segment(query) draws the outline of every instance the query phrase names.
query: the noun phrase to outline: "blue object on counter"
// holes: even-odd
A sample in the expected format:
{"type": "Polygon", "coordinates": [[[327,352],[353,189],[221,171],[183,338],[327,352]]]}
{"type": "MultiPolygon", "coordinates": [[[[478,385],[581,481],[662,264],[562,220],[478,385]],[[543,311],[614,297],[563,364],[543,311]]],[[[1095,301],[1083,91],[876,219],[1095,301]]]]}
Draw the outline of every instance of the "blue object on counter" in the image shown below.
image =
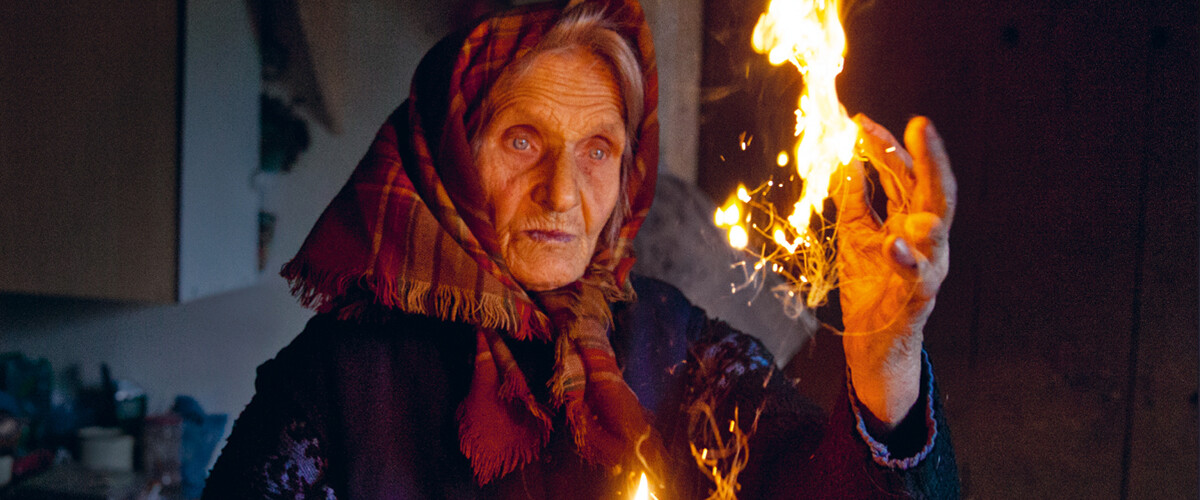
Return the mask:
{"type": "Polygon", "coordinates": [[[188,396],[180,395],[175,400],[173,411],[182,418],[181,465],[182,492],[185,498],[199,498],[203,490],[207,474],[207,467],[218,443],[223,435],[229,415],[223,414],[206,415],[197,401],[188,396]]]}
{"type": "Polygon", "coordinates": [[[0,411],[16,417],[25,416],[25,410],[17,399],[17,398],[0,389],[0,411]]]}
{"type": "Polygon", "coordinates": [[[23,454],[45,445],[46,432],[44,422],[51,409],[51,393],[53,377],[50,363],[44,358],[33,359],[17,352],[0,352],[0,411],[26,421],[28,426],[21,437],[16,450],[17,454],[23,454]]]}

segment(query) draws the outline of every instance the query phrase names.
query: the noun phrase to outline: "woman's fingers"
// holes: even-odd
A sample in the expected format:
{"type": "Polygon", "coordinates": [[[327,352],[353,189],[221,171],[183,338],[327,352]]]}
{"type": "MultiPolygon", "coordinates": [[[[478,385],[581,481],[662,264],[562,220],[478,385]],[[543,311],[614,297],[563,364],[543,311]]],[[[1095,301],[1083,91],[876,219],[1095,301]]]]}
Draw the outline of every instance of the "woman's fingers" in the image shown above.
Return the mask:
{"type": "MultiPolygon", "coordinates": [[[[936,294],[948,271],[949,255],[948,235],[956,200],[956,185],[942,141],[930,121],[924,117],[917,117],[910,121],[905,133],[906,150],[886,129],[860,114],[854,118],[860,127],[861,151],[880,173],[880,182],[889,199],[887,222],[882,221],[872,209],[863,164],[856,160],[839,171],[834,199],[839,207],[839,223],[876,230],[883,229],[880,240],[868,243],[862,256],[878,255],[898,276],[918,286],[919,295],[928,300],[936,294]]],[[[851,231],[842,234],[844,239],[866,238],[865,233],[851,231]]]]}
{"type": "Polygon", "coordinates": [[[915,213],[889,218],[887,234],[882,250],[889,264],[895,272],[906,280],[919,283],[922,295],[927,298],[936,294],[948,271],[949,261],[948,226],[937,216],[928,212],[915,213]]]}
{"type": "Polygon", "coordinates": [[[941,218],[948,227],[952,221],[956,204],[956,184],[943,143],[931,121],[927,117],[919,116],[910,120],[905,132],[905,144],[908,148],[903,147],[887,129],[874,122],[864,115],[860,114],[853,119],[859,124],[862,151],[880,173],[880,182],[888,198],[889,213],[913,213],[923,211],[931,212],[941,218]]]}
{"type": "Polygon", "coordinates": [[[838,210],[838,219],[840,224],[856,224],[863,225],[872,230],[878,230],[881,226],[881,222],[878,216],[871,207],[866,187],[866,177],[862,162],[856,159],[845,165],[834,174],[835,178],[832,197],[838,210]]]}
{"type": "Polygon", "coordinates": [[[888,200],[888,214],[907,212],[914,181],[912,167],[913,161],[910,155],[887,129],[877,124],[864,115],[858,114],[853,118],[860,128],[861,149],[863,153],[871,162],[879,173],[880,181],[888,200]]]}
{"type": "Polygon", "coordinates": [[[907,281],[914,282],[921,279],[921,267],[925,258],[918,253],[904,238],[893,234],[884,239],[882,250],[889,265],[893,271],[907,281]]]}
{"type": "Polygon", "coordinates": [[[925,117],[918,116],[909,121],[905,134],[905,143],[911,153],[913,170],[917,183],[912,201],[918,206],[913,207],[913,211],[928,211],[939,217],[947,228],[952,222],[956,205],[957,186],[944,145],[932,122],[925,117]]]}

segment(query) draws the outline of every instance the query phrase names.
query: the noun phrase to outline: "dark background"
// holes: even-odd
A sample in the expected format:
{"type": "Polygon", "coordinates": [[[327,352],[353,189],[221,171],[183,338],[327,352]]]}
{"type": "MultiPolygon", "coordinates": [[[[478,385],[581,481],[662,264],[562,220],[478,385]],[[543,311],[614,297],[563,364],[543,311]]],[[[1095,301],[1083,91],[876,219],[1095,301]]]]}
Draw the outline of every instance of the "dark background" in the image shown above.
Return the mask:
{"type": "MultiPolygon", "coordinates": [[[[838,91],[850,114],[863,111],[901,138],[906,121],[917,113],[931,117],[944,139],[959,183],[959,206],[951,237],[951,270],[925,334],[954,433],[966,496],[981,498],[1195,498],[1197,487],[1197,116],[1197,5],[1191,1],[920,2],[861,2],[846,9],[848,52],[838,91]]],[[[699,184],[720,204],[741,181],[752,187],[772,174],[776,152],[789,149],[798,78],[793,67],[772,68],[745,43],[765,2],[736,3],[706,0],[699,184]],[[744,130],[756,138],[743,153],[736,140],[744,130]]],[[[838,357],[821,352],[838,349],[822,335],[815,350],[803,351],[789,368],[798,375],[838,357]]]]}

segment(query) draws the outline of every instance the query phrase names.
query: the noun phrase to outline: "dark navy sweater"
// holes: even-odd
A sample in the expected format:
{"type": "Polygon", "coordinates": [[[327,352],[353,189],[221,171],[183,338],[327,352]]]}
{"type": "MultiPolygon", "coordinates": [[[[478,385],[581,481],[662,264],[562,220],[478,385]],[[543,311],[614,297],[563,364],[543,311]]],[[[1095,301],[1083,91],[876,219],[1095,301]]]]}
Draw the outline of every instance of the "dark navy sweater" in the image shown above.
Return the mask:
{"type": "MultiPolygon", "coordinates": [[[[500,498],[562,499],[623,498],[630,488],[628,475],[587,464],[574,453],[570,432],[559,415],[550,442],[535,461],[482,488],[474,480],[468,460],[460,453],[455,412],[468,391],[474,355],[473,327],[415,315],[398,315],[373,323],[341,321],[332,315],[317,315],[290,345],[259,368],[255,396],[240,417],[208,481],[204,497],[214,499],[256,498],[451,499],[500,498]]],[[[719,422],[730,422],[736,407],[741,429],[756,429],[749,440],[749,462],[738,477],[740,499],[843,498],[958,498],[959,487],[953,450],[928,366],[924,370],[921,399],[886,444],[867,436],[849,390],[829,417],[804,399],[775,367],[769,352],[755,339],[707,317],[672,287],[656,280],[634,278],[638,301],[616,306],[611,341],[625,379],[651,417],[668,451],[668,490],[659,499],[706,499],[713,485],[696,465],[688,444],[712,441],[697,411],[699,400],[710,404],[719,422]]],[[[535,342],[509,342],[515,358],[541,400],[553,368],[553,345],[535,342]]]]}

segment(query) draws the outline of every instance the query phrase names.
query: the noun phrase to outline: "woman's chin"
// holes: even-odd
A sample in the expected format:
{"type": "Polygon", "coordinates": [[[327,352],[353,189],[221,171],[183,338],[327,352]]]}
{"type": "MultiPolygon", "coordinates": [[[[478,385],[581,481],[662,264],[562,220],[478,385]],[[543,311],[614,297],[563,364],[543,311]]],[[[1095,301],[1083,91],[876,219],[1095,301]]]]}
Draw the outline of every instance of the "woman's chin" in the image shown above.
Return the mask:
{"type": "Polygon", "coordinates": [[[514,248],[515,252],[505,252],[504,256],[512,275],[527,291],[544,291],[559,288],[577,280],[583,275],[591,254],[573,245],[540,244],[542,245],[524,245],[514,248]]]}
{"type": "Polygon", "coordinates": [[[519,264],[510,269],[514,278],[528,291],[545,291],[555,289],[569,284],[579,279],[583,274],[585,265],[574,265],[570,263],[558,261],[559,262],[546,262],[541,265],[519,264]]]}
{"type": "Polygon", "coordinates": [[[583,274],[582,270],[577,271],[565,269],[549,268],[545,269],[529,270],[532,272],[524,272],[513,269],[513,276],[526,290],[538,292],[552,290],[569,284],[579,279],[583,274]]]}

